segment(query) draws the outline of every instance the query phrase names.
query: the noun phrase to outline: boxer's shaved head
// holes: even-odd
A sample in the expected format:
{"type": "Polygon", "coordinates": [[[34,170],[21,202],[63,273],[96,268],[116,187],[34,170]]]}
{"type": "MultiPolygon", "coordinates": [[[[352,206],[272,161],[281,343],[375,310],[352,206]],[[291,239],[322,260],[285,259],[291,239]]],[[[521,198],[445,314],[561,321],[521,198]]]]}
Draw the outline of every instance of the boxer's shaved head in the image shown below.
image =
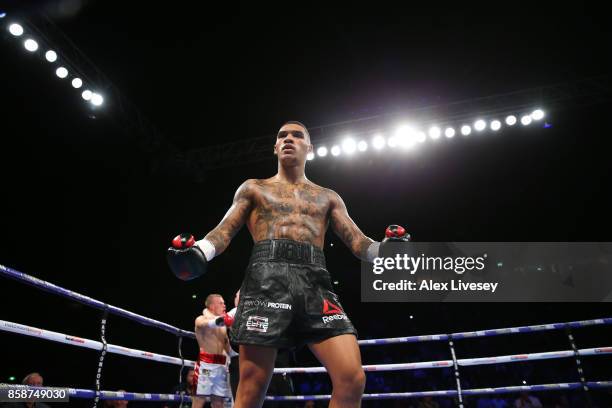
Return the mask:
{"type": "Polygon", "coordinates": [[[226,311],[225,303],[222,295],[218,294],[209,294],[206,299],[205,303],[206,309],[215,315],[218,316],[226,311]]]}
{"type": "Polygon", "coordinates": [[[216,297],[222,297],[222,295],[220,294],[209,294],[206,299],[205,302],[205,306],[208,307],[212,304],[216,297]]]}

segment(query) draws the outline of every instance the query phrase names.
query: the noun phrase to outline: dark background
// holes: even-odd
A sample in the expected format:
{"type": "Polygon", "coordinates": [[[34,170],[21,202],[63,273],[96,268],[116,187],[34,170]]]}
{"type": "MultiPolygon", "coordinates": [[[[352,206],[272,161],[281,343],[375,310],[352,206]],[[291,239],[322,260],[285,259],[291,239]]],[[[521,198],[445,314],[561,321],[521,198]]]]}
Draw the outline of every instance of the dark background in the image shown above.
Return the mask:
{"type": "MultiPolygon", "coordinates": [[[[161,4],[89,1],[74,13],[58,13],[60,2],[38,3],[65,33],[159,129],[168,140],[183,151],[270,134],[270,152],[278,126],[290,118],[314,126],[506,92],[609,74],[610,27],[604,12],[586,7],[508,7],[504,9],[418,10],[389,3],[283,6],[257,4],[199,5],[178,1],[161,4]]],[[[151,171],[151,156],[134,137],[117,126],[112,102],[93,113],[70,86],[56,79],[47,63],[27,53],[3,26],[13,14],[26,15],[35,23],[36,15],[9,4],[0,35],[1,117],[0,139],[2,201],[0,263],[102,301],[190,330],[208,292],[221,292],[229,305],[243,275],[252,241],[244,228],[226,252],[214,260],[206,277],[189,283],[176,280],[167,269],[164,256],[169,240],[181,230],[204,235],[219,221],[230,204],[235,189],[244,179],[271,177],[277,168],[274,155],[266,162],[211,171],[199,179],[178,171],[151,171]]],[[[419,241],[610,241],[610,99],[565,103],[547,111],[548,129],[540,125],[426,145],[416,157],[406,158],[400,154],[368,155],[356,160],[317,160],[307,164],[307,176],[314,182],[333,189],[343,197],[354,220],[371,238],[380,239],[387,224],[400,223],[419,241]]],[[[331,233],[324,249],[345,308],[363,338],[415,335],[608,317],[612,314],[609,304],[371,304],[359,302],[359,263],[331,233]]],[[[98,353],[2,332],[0,355],[0,382],[40,370],[48,384],[92,389],[98,353]]],[[[99,312],[2,278],[2,319],[97,340],[99,312]]],[[[108,355],[103,388],[166,393],[176,383],[177,367],[108,355]]],[[[117,317],[110,317],[107,329],[108,342],[176,356],[176,337],[117,317]]],[[[458,357],[569,349],[564,335],[492,339],[493,348],[458,345],[458,357]]],[[[428,356],[410,345],[381,357],[364,348],[364,363],[416,361],[428,356]]],[[[578,336],[579,347],[609,346],[610,329],[593,327],[578,336]]],[[[596,363],[587,358],[589,380],[612,380],[608,356],[596,363]]],[[[188,339],[183,347],[187,357],[195,358],[196,343],[188,339]]],[[[519,378],[505,373],[497,385],[516,385],[519,378]]],[[[308,352],[300,351],[297,364],[315,364],[308,352]]],[[[571,378],[545,378],[545,382],[577,381],[575,372],[571,378]]],[[[452,381],[437,388],[452,389],[452,381]]]]}

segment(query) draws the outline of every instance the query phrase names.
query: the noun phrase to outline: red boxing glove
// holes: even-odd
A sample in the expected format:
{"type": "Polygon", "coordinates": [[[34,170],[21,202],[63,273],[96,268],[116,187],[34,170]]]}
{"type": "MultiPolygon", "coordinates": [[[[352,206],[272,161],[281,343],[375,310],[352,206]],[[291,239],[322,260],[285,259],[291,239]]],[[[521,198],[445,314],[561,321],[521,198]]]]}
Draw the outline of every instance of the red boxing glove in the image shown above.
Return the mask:
{"type": "Polygon", "coordinates": [[[224,320],[224,323],[226,327],[231,327],[233,324],[235,319],[234,318],[234,317],[228,314],[224,314],[223,316],[224,320]]]}
{"type": "Polygon", "coordinates": [[[224,313],[224,314],[216,318],[208,323],[208,327],[213,328],[224,327],[222,326],[231,327],[234,322],[234,317],[228,314],[224,313]]]}
{"type": "Polygon", "coordinates": [[[409,242],[411,239],[410,234],[407,234],[405,228],[399,225],[389,225],[385,232],[385,237],[382,242],[389,242],[387,241],[396,242],[409,242]]]}

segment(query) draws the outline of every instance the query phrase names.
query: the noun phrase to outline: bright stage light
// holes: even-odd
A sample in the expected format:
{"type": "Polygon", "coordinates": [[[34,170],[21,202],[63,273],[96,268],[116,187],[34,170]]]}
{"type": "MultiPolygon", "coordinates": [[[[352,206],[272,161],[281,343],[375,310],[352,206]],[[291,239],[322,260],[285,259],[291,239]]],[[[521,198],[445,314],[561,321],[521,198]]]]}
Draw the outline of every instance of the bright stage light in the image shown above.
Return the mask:
{"type": "Polygon", "coordinates": [[[424,143],[426,140],[426,136],[425,132],[421,131],[420,130],[417,134],[416,138],[417,142],[422,143],[424,143]]]}
{"type": "Polygon", "coordinates": [[[435,140],[439,138],[441,134],[441,131],[439,127],[435,126],[429,129],[429,135],[431,139],[435,140]]]}
{"type": "Polygon", "coordinates": [[[461,128],[461,134],[465,136],[469,135],[471,132],[471,127],[468,125],[463,125],[461,128]]]}
{"type": "Polygon", "coordinates": [[[30,52],[34,52],[38,50],[39,47],[37,42],[35,40],[31,39],[28,39],[24,41],[24,46],[26,50],[30,52]]]}
{"type": "Polygon", "coordinates": [[[91,103],[96,106],[100,106],[103,104],[104,100],[103,96],[97,93],[92,93],[91,98],[91,103]]]}
{"type": "Polygon", "coordinates": [[[490,128],[494,131],[498,131],[501,127],[501,122],[498,120],[493,120],[490,125],[490,128]]]}
{"type": "Polygon", "coordinates": [[[323,157],[327,156],[328,152],[328,149],[324,146],[322,146],[317,149],[317,155],[318,153],[319,157],[323,157]]]}
{"type": "Polygon", "coordinates": [[[479,132],[483,131],[486,127],[486,122],[483,120],[477,120],[474,125],[475,130],[479,132]]]}
{"type": "Polygon", "coordinates": [[[536,121],[543,119],[544,115],[545,115],[543,111],[541,109],[537,109],[533,111],[531,115],[532,119],[536,121]]]}
{"type": "Polygon", "coordinates": [[[386,143],[385,138],[380,135],[376,135],[373,139],[372,143],[374,148],[378,150],[379,150],[385,147],[386,143]]]}
{"type": "Polygon", "coordinates": [[[78,78],[74,78],[71,82],[71,85],[76,89],[80,88],[83,84],[82,80],[81,79],[77,77],[78,78]]]}
{"type": "Polygon", "coordinates": [[[91,100],[92,96],[92,92],[89,90],[84,90],[82,93],[82,98],[87,101],[91,100]]]}
{"type": "Polygon", "coordinates": [[[67,77],[68,75],[68,70],[64,67],[60,67],[56,69],[56,75],[61,79],[63,79],[67,77]]]}
{"type": "Polygon", "coordinates": [[[521,124],[525,126],[531,124],[532,120],[531,116],[529,115],[525,115],[521,117],[521,124]]]}
{"type": "Polygon", "coordinates": [[[447,127],[445,131],[445,135],[447,138],[451,138],[455,136],[455,129],[451,127],[447,127]]]}
{"type": "Polygon", "coordinates": [[[9,25],[9,32],[14,36],[18,37],[22,35],[23,35],[24,31],[23,27],[19,24],[15,23],[9,25]]]}
{"type": "Polygon", "coordinates": [[[52,50],[48,50],[45,54],[45,57],[47,61],[52,63],[56,61],[57,59],[57,54],[56,52],[52,50]]]}
{"type": "Polygon", "coordinates": [[[403,148],[408,148],[412,147],[415,143],[416,139],[416,135],[414,130],[409,126],[404,125],[399,127],[396,131],[395,136],[398,145],[403,148]]]}
{"type": "Polygon", "coordinates": [[[350,138],[345,138],[342,143],[342,147],[343,151],[347,154],[353,154],[356,150],[356,143],[354,139],[350,138]]]}
{"type": "Polygon", "coordinates": [[[365,152],[367,150],[368,146],[367,142],[362,140],[363,141],[358,142],[357,147],[357,149],[361,152],[365,152]]]}
{"type": "Polygon", "coordinates": [[[339,156],[341,153],[341,148],[338,146],[336,145],[331,148],[331,154],[334,156],[339,156]]]}
{"type": "Polygon", "coordinates": [[[510,126],[514,126],[516,124],[517,120],[516,116],[512,115],[508,115],[505,120],[506,124],[510,126]]]}
{"type": "Polygon", "coordinates": [[[307,160],[309,160],[309,161],[314,159],[315,158],[315,154],[313,152],[309,152],[307,155],[307,160]]]}

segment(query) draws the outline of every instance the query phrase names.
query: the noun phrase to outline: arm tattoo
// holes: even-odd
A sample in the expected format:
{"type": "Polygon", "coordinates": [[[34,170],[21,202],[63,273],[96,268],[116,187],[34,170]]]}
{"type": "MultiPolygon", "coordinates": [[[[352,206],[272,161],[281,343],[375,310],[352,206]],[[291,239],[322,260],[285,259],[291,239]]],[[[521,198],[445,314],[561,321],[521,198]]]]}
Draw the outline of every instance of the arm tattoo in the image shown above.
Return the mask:
{"type": "Polygon", "coordinates": [[[335,194],[333,207],[331,215],[332,227],[335,232],[352,252],[357,257],[363,260],[366,260],[367,249],[374,241],[365,235],[357,226],[348,214],[345,204],[339,196],[335,194]]]}
{"type": "Polygon", "coordinates": [[[216,254],[219,254],[225,250],[229,244],[231,240],[245,223],[251,210],[252,204],[252,194],[250,182],[246,180],[238,189],[234,197],[232,205],[220,223],[210,232],[204,238],[209,240],[215,248],[216,254]]]}

